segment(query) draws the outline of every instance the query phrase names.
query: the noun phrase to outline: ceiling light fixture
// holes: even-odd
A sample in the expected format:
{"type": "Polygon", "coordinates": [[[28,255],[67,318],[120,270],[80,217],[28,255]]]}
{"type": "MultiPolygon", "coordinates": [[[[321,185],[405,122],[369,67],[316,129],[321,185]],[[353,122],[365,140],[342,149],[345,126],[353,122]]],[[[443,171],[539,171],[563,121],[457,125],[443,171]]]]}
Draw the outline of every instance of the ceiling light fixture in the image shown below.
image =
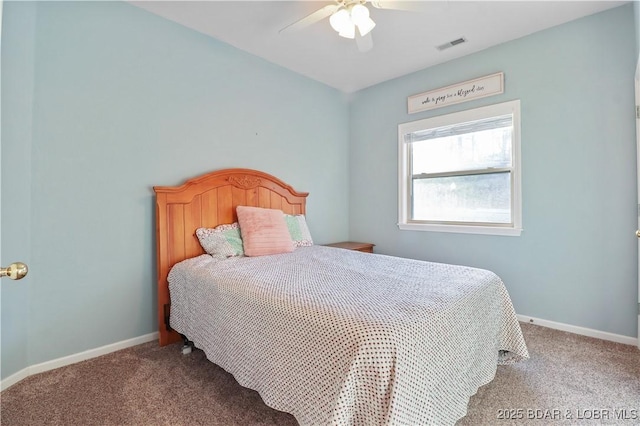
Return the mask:
{"type": "Polygon", "coordinates": [[[360,36],[364,36],[370,32],[375,27],[375,23],[370,17],[369,11],[367,7],[360,3],[350,4],[345,7],[341,7],[330,16],[330,24],[332,27],[340,36],[351,39],[355,38],[355,29],[357,26],[360,36]]]}

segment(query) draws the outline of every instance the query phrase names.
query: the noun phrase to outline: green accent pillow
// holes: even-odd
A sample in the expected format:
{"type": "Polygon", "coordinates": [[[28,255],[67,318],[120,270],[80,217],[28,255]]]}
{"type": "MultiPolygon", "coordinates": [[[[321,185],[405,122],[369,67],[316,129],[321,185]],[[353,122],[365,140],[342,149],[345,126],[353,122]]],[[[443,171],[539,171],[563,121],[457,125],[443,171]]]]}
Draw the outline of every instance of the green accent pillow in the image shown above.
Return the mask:
{"type": "Polygon", "coordinates": [[[312,238],[306,223],[305,215],[293,215],[285,214],[285,220],[295,247],[312,246],[313,244],[312,238]]]}
{"type": "Polygon", "coordinates": [[[243,245],[239,227],[237,222],[230,224],[226,224],[220,225],[215,228],[198,228],[195,233],[201,245],[205,252],[215,257],[225,258],[244,255],[243,245]]]}

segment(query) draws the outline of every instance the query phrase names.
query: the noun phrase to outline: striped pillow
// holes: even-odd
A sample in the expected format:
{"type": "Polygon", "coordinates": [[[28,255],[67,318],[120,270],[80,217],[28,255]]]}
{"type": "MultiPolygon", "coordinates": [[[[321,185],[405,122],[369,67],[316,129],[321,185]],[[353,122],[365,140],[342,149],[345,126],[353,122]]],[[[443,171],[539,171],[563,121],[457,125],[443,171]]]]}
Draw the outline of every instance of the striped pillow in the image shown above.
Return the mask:
{"type": "Polygon", "coordinates": [[[243,242],[244,254],[247,256],[257,256],[293,252],[294,246],[285,219],[284,214],[281,210],[260,208],[256,207],[238,206],[236,210],[243,242]]]}

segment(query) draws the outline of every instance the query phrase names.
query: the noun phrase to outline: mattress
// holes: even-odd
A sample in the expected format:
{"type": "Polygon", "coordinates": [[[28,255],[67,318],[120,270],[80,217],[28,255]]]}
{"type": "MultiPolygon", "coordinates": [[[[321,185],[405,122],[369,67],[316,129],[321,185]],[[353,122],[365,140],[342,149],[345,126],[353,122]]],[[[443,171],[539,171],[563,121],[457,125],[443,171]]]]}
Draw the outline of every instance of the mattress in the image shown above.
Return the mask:
{"type": "Polygon", "coordinates": [[[479,387],[493,380],[498,364],[528,358],[528,352],[507,290],[499,277],[487,270],[365,253],[321,246],[299,247],[291,253],[257,257],[234,257],[222,260],[203,255],[177,263],[170,271],[171,327],[189,338],[210,360],[232,374],[241,385],[258,391],[268,406],[293,414],[301,425],[375,425],[452,424],[465,415],[469,399],[479,387]]]}

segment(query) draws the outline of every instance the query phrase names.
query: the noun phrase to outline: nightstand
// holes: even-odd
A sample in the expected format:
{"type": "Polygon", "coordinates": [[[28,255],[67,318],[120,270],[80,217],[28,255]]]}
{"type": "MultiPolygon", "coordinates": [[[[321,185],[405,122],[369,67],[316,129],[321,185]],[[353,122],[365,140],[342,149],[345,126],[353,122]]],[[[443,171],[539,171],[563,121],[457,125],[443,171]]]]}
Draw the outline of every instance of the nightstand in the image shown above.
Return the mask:
{"type": "Polygon", "coordinates": [[[357,251],[368,253],[373,253],[373,247],[376,245],[371,243],[367,243],[355,242],[346,241],[344,242],[340,242],[331,244],[327,244],[326,246],[340,248],[357,251]]]}

